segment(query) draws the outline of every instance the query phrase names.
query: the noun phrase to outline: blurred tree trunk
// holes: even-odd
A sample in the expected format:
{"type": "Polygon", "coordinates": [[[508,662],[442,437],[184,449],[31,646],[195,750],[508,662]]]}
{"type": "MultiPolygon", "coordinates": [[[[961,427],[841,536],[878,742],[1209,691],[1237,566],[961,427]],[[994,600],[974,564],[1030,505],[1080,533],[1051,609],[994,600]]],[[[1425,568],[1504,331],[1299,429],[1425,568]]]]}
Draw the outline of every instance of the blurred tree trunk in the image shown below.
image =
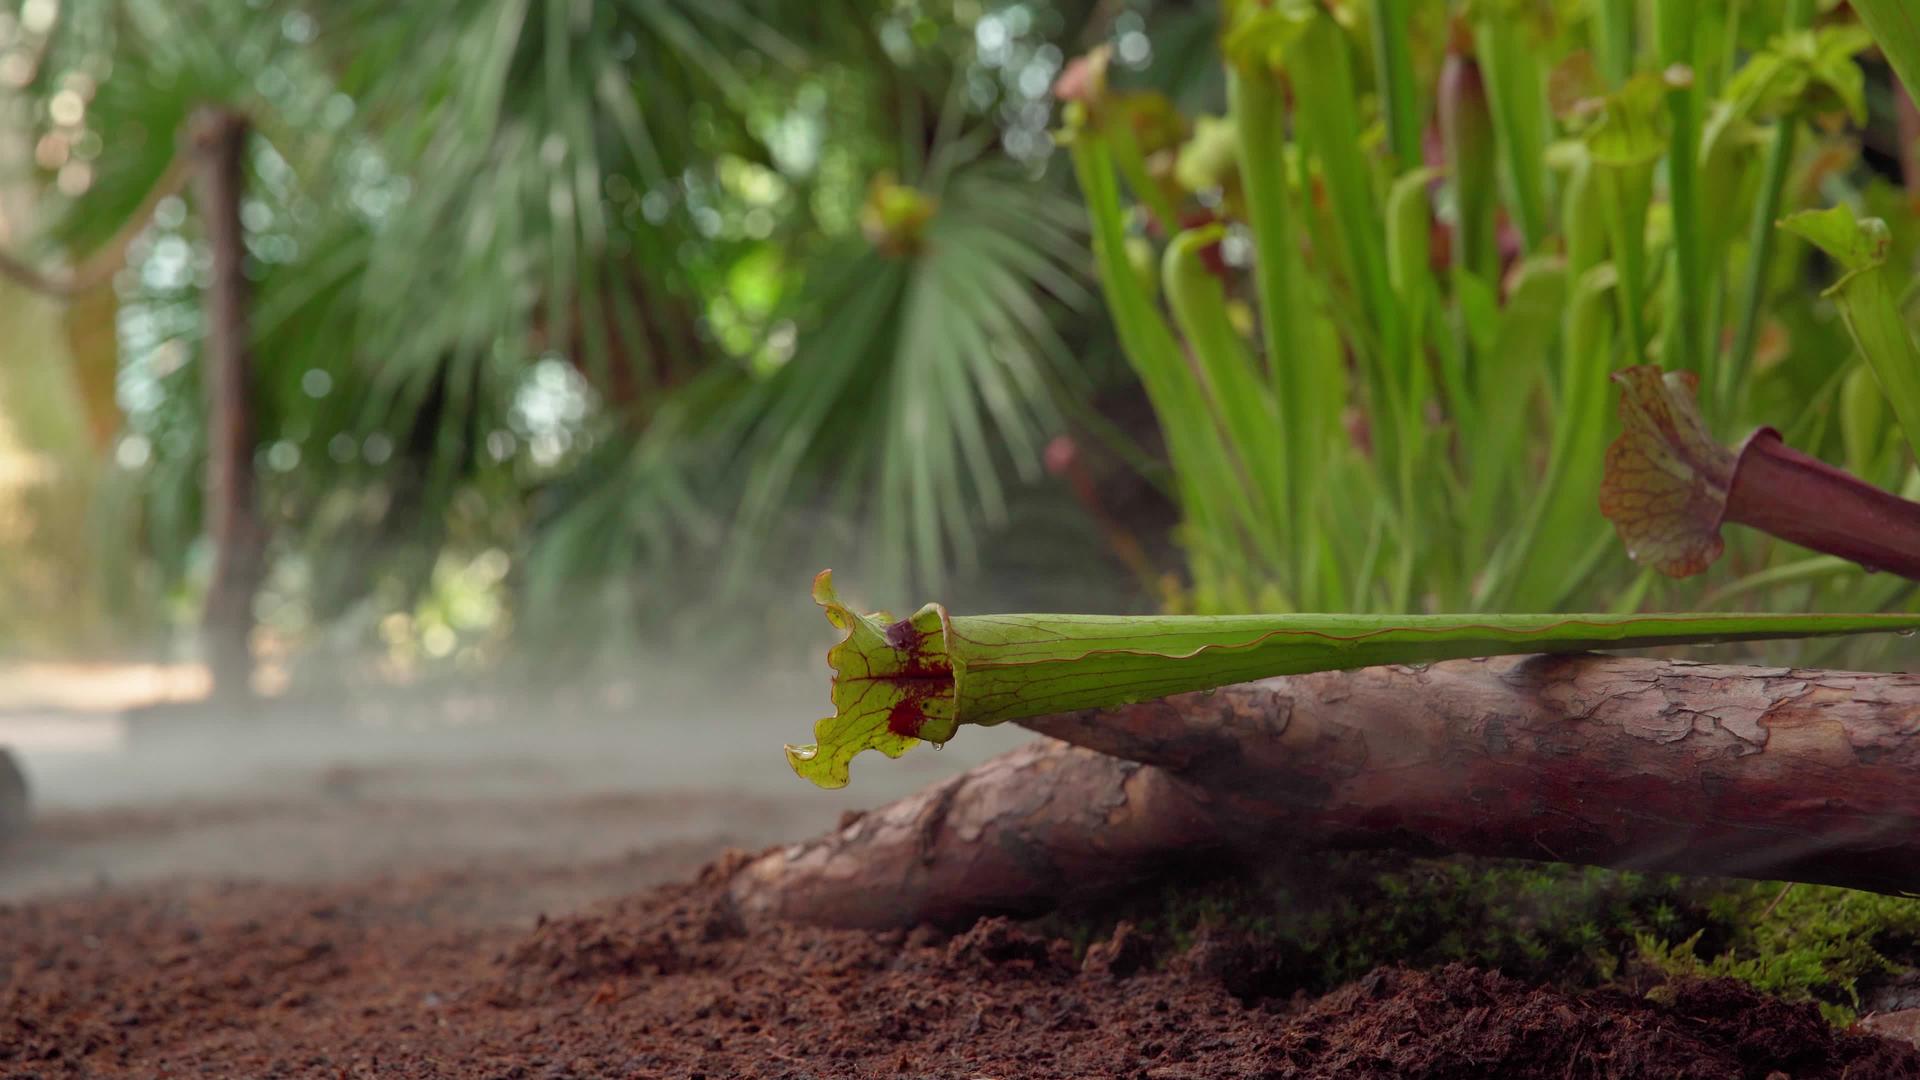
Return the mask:
{"type": "Polygon", "coordinates": [[[203,640],[216,699],[241,700],[251,696],[253,601],[264,567],[264,536],[256,504],[253,461],[255,447],[249,319],[249,291],[242,267],[245,253],[240,212],[245,178],[244,152],[250,128],[244,116],[229,110],[208,107],[195,115],[189,132],[198,207],[211,252],[211,281],[203,293],[204,325],[203,373],[209,397],[208,467],[205,514],[214,548],[213,570],[203,615],[203,640]]]}

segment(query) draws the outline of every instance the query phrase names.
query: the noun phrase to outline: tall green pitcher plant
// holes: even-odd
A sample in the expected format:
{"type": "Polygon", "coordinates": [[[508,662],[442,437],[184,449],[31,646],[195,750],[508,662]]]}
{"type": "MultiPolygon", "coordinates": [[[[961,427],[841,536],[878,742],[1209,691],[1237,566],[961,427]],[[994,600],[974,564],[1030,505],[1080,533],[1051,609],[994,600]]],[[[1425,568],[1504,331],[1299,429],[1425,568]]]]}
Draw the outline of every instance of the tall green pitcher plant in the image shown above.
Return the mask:
{"type": "Polygon", "coordinates": [[[1154,92],[1125,88],[1101,51],[1080,60],[1061,81],[1062,131],[1091,219],[1096,267],[1119,338],[1157,413],[1173,466],[1192,585],[1167,599],[1176,611],[1443,611],[1690,606],[1708,600],[1867,610],[1901,603],[1906,587],[1784,545],[1745,537],[1703,583],[1669,584],[1634,566],[1595,509],[1606,449],[1615,432],[1612,372],[1648,361],[1697,377],[1708,422],[1728,440],[1767,422],[1808,450],[1861,458],[1873,482],[1897,489],[1910,479],[1911,455],[1880,417],[1910,367],[1867,383],[1848,336],[1876,335],[1883,353],[1908,340],[1851,290],[1836,308],[1805,275],[1809,246],[1835,230],[1777,228],[1780,218],[1836,198],[1883,215],[1891,238],[1873,265],[1913,253],[1913,212],[1857,162],[1859,130],[1867,124],[1867,28],[1841,13],[1815,20],[1809,4],[1753,5],[1731,0],[1656,0],[1652,4],[1413,0],[1225,0],[1221,22],[1225,115],[1184,118],[1154,92]]]}

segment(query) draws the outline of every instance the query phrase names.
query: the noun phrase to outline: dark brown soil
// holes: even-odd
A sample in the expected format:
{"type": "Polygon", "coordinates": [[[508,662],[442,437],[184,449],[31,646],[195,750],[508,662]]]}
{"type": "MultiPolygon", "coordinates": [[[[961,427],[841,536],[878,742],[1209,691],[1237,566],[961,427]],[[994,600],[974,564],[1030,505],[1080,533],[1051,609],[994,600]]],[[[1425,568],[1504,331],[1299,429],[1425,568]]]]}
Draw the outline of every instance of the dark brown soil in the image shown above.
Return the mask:
{"type": "MultiPolygon", "coordinates": [[[[455,874],[327,887],[142,888],[0,907],[0,1076],[349,1077],[948,1077],[1705,1078],[1920,1078],[1920,1049],[1830,1028],[1812,1007],[1768,1001],[1729,981],[1668,985],[1650,998],[1614,991],[1581,994],[1531,987],[1480,969],[1382,970],[1314,1002],[1261,998],[1273,980],[1271,959],[1218,934],[1155,970],[1150,948],[1127,929],[1076,959],[1071,948],[1003,920],[986,920],[964,934],[835,932],[789,928],[747,933],[719,899],[724,860],[691,884],[661,888],[528,929],[472,919],[472,881],[455,874]]],[[[552,882],[500,880],[489,887],[550,887],[552,882]]]]}

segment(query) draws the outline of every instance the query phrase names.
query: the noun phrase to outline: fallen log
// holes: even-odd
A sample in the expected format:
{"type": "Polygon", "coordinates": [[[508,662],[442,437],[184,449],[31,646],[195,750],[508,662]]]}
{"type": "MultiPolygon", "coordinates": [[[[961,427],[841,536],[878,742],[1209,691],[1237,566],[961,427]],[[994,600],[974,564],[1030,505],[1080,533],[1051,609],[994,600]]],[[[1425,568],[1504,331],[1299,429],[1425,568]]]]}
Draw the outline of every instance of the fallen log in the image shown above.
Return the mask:
{"type": "Polygon", "coordinates": [[[984,913],[1032,913],[1148,876],[1173,857],[1226,848],[1254,851],[1276,844],[1392,848],[1841,885],[1889,893],[1920,891],[1920,676],[1751,667],[1581,655],[1511,657],[1288,676],[1118,708],[1065,713],[1023,722],[1054,740],[1023,747],[929,790],[860,817],[827,836],[766,854],[737,873],[731,894],[743,917],[869,927],[960,923],[984,913]]]}
{"type": "Polygon", "coordinates": [[[730,891],[736,907],[748,922],[773,920],[868,928],[964,924],[983,914],[1037,914],[1061,901],[1108,892],[1152,872],[1169,853],[1217,834],[1215,819],[1203,795],[1171,773],[1052,740],[1036,740],[949,780],[850,821],[831,834],[758,858],[736,873],[730,891]]]}

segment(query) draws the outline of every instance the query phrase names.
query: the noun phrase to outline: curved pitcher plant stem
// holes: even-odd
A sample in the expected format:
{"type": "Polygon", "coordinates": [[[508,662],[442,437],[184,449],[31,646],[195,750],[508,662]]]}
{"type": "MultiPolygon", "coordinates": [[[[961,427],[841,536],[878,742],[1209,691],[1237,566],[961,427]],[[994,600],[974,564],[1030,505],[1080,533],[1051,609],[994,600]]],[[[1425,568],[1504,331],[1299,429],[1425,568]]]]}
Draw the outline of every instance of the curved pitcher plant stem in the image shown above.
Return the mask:
{"type": "Polygon", "coordinates": [[[787,746],[786,757],[797,774],[824,788],[845,786],[852,758],[869,749],[897,758],[921,741],[944,744],[965,724],[988,725],[1073,710],[1110,707],[1280,675],[1489,656],[1910,631],[1920,628],[1920,615],[1574,614],[1364,616],[1335,614],[1216,616],[1119,616],[1040,614],[958,616],[933,603],[900,620],[885,613],[862,614],[840,601],[827,570],[814,579],[813,596],[846,637],[829,651],[836,714],[815,724],[813,743],[787,746]]]}

